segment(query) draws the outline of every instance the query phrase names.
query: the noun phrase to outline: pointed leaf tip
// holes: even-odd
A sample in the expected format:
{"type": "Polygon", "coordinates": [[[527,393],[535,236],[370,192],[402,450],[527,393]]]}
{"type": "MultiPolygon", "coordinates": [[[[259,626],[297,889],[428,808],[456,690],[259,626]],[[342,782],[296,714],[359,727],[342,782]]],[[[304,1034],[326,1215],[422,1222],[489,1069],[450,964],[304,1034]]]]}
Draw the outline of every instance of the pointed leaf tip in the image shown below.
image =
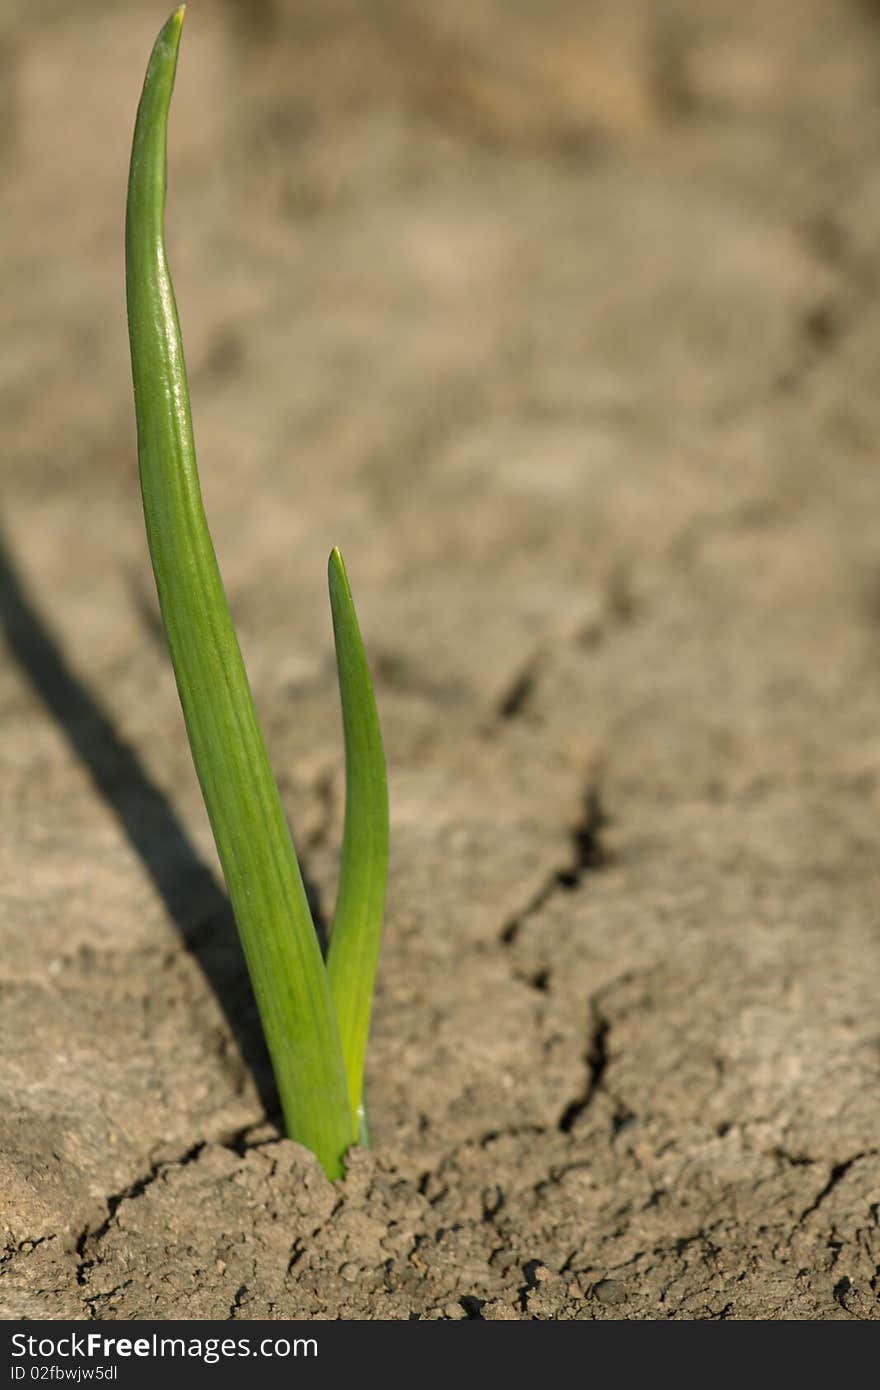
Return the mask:
{"type": "Polygon", "coordinates": [[[179,46],[182,27],[185,16],[186,5],[182,4],[176,9],[163,26],[162,34],[166,36],[171,40],[175,47],[179,46]]]}
{"type": "Polygon", "coordinates": [[[168,45],[174,56],[175,63],[180,44],[183,21],[184,21],[186,5],[183,4],[169,16],[161,30],[156,43],[157,49],[162,44],[168,45]]]}
{"type": "Polygon", "coordinates": [[[343,591],[350,600],[351,596],[344,562],[339,547],[332,547],[328,562],[328,575],[332,592],[334,583],[341,585],[343,591]]]}

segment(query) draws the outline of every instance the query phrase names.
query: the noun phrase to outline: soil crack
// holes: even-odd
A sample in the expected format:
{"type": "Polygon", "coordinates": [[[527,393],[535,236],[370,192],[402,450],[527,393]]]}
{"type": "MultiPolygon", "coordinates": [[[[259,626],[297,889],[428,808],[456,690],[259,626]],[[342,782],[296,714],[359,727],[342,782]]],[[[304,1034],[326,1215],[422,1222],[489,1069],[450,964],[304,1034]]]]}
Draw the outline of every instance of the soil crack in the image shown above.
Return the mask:
{"type": "MultiPolygon", "coordinates": [[[[172,1170],[184,1167],[198,1159],[210,1141],[202,1139],[193,1144],[179,1156],[154,1162],[148,1171],[120,1191],[105,1198],[106,1215],[98,1227],[87,1225],[78,1236],[75,1245],[77,1264],[76,1278],[79,1286],[85,1287],[88,1273],[97,1261],[87,1256],[86,1251],[90,1244],[94,1250],[108,1232],[120,1207],[124,1202],[143,1196],[158,1179],[172,1170]]],[[[260,1132],[260,1127],[249,1126],[223,1139],[212,1141],[241,1157],[251,1150],[265,1147],[278,1139],[275,1134],[249,1140],[248,1135],[260,1132]]]]}
{"type": "Polygon", "coordinates": [[[497,717],[503,721],[509,721],[527,714],[536,690],[540,660],[539,656],[533,655],[516,674],[498,701],[496,709],[497,717]]]}
{"type": "Polygon", "coordinates": [[[609,1020],[599,1009],[595,1002],[591,1007],[591,1029],[585,1059],[587,1070],[586,1084],[581,1094],[566,1105],[558,1122],[559,1131],[569,1133],[577,1121],[590,1105],[598,1090],[603,1086],[605,1073],[608,1065],[608,1040],[611,1026],[609,1020]]]}
{"type": "Polygon", "coordinates": [[[242,1283],[237,1290],[229,1310],[229,1320],[235,1320],[242,1305],[242,1301],[248,1292],[248,1284],[242,1283]]]}
{"type": "Polygon", "coordinates": [[[870,1149],[858,1153],[850,1158],[833,1166],[828,1179],[809,1206],[805,1208],[797,1220],[795,1229],[800,1229],[810,1215],[816,1212],[837,1185],[844,1179],[855,1164],[864,1158],[877,1154],[880,1150],[870,1149]]]}
{"type": "Polygon", "coordinates": [[[572,851],[568,862],[553,872],[521,911],[508,920],[498,936],[501,944],[508,946],[515,941],[523,922],[544,908],[558,891],[571,892],[577,890],[586,874],[602,869],[609,863],[609,854],[603,842],[602,833],[610,821],[605,812],[597,785],[592,780],[583,794],[581,815],[570,831],[569,836],[572,851]]]}
{"type": "Polygon", "coordinates": [[[164,1172],[176,1167],[181,1167],[195,1160],[206,1146],[205,1141],[201,1140],[178,1158],[170,1160],[162,1160],[153,1164],[148,1172],[121,1191],[106,1198],[107,1214],[101,1225],[94,1229],[87,1225],[77,1239],[75,1248],[78,1264],[76,1275],[78,1285],[83,1286],[87,1283],[87,1271],[95,1264],[95,1260],[87,1258],[85,1253],[87,1245],[90,1241],[96,1246],[108,1232],[118,1210],[123,1202],[143,1195],[164,1172]]]}

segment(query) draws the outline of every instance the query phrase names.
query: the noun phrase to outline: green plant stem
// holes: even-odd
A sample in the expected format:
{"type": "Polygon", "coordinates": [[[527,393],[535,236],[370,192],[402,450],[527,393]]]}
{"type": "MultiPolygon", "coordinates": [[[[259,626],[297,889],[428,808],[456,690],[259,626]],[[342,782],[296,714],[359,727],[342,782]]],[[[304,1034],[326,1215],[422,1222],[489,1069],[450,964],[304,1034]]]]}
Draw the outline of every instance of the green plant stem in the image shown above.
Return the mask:
{"type": "Polygon", "coordinates": [[[334,1004],[278,790],[268,760],[204,514],[196,466],[185,366],[176,307],[164,246],[167,120],[175,73],[183,12],[181,7],[162,29],[150,60],[136,122],[129,183],[126,228],[126,282],[141,484],[148,539],[161,609],[192,752],[244,950],[278,1086],[289,1135],[314,1150],[331,1179],[341,1175],[342,1157],[356,1135],[334,1004]]]}

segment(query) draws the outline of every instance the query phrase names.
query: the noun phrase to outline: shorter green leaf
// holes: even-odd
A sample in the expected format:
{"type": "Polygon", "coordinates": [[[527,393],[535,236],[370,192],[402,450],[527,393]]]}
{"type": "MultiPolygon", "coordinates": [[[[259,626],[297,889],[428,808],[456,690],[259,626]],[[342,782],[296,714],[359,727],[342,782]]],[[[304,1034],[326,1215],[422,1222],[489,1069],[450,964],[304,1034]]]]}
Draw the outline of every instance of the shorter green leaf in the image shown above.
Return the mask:
{"type": "Polygon", "coordinates": [[[328,954],[327,968],[339,1029],[353,1121],[362,1141],[369,1136],[362,1100],[364,1067],[374,985],[384,917],[388,856],[388,801],[384,750],[373,691],[349,584],[339,550],[334,548],[329,559],[329,585],[336,650],[345,746],[346,788],[345,817],[339,889],[328,954]]]}

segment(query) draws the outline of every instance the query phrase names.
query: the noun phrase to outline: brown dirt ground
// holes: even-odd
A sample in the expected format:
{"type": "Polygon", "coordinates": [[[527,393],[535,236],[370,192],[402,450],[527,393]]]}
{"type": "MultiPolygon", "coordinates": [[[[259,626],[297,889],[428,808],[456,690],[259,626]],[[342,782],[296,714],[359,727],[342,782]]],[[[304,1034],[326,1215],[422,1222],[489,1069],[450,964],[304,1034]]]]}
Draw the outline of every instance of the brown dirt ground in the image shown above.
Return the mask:
{"type": "Polygon", "coordinates": [[[880,532],[880,5],[863,0],[553,0],[453,0],[432,8],[413,0],[192,0],[172,118],[169,227],[209,516],[274,761],[317,904],[332,908],[341,819],[341,750],[324,574],[332,543],[346,555],[373,664],[390,762],[394,869],[368,1079],[376,1146],[332,1189],[307,1151],[279,1136],[277,1108],[159,633],[137,494],[121,266],[122,205],[134,106],[162,4],[6,0],[0,24],[4,660],[0,669],[2,764],[1,1308],[6,1318],[876,1318],[880,1286],[880,532]]]}

